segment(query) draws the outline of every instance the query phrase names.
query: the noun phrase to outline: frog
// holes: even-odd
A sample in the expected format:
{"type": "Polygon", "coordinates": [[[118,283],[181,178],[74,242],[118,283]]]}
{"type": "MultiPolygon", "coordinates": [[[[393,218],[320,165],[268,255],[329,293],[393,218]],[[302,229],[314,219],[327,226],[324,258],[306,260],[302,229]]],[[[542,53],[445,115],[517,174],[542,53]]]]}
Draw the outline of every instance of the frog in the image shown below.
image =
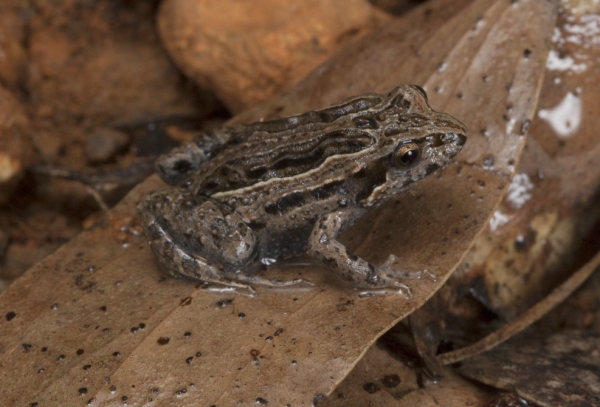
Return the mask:
{"type": "Polygon", "coordinates": [[[313,283],[303,279],[278,280],[264,277],[261,268],[276,261],[307,255],[314,263],[333,273],[362,294],[396,293],[409,298],[411,292],[405,278],[433,274],[428,270],[404,270],[395,266],[398,260],[392,253],[383,264],[376,266],[356,255],[338,240],[338,235],[364,215],[452,162],[466,142],[467,129],[462,123],[448,114],[435,111],[430,107],[426,92],[417,85],[401,85],[384,94],[370,93],[356,96],[329,107],[292,116],[227,127],[205,132],[156,160],[156,172],[169,187],[157,189],[141,199],[138,206],[145,235],[161,269],[169,275],[222,286],[254,295],[256,286],[276,287],[305,286],[313,283]]]}

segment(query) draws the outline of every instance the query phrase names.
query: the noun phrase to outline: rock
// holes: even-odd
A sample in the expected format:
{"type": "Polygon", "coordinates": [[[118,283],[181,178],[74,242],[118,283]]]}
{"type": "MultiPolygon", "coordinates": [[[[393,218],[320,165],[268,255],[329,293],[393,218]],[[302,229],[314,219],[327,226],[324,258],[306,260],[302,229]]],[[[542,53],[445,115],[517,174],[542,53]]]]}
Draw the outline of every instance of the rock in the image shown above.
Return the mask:
{"type": "Polygon", "coordinates": [[[210,88],[233,112],[238,112],[267,98],[300,80],[303,76],[326,59],[330,54],[344,43],[370,30],[388,20],[388,16],[364,0],[307,0],[299,2],[292,0],[218,1],[204,0],[167,0],[162,3],[158,18],[159,32],[166,47],[173,59],[186,74],[202,86],[210,88]]]}
{"type": "Polygon", "coordinates": [[[128,135],[121,131],[109,128],[99,128],[90,135],[87,139],[84,148],[84,153],[89,164],[100,164],[112,161],[118,153],[122,152],[126,146],[130,143],[130,139],[128,135]]]}
{"type": "Polygon", "coordinates": [[[39,71],[39,75],[43,78],[51,78],[59,75],[70,58],[74,51],[75,45],[66,34],[53,29],[50,26],[36,31],[31,34],[30,43],[30,56],[35,62],[35,68],[39,71]]]}
{"type": "Polygon", "coordinates": [[[26,55],[23,47],[16,36],[11,33],[3,23],[1,16],[0,18],[0,82],[11,89],[17,86],[17,84],[22,74],[26,55]]]}
{"type": "Polygon", "coordinates": [[[24,24],[17,14],[3,9],[0,13],[0,83],[10,89],[15,89],[20,81],[25,70],[26,54],[23,45],[25,38],[24,24]]]}
{"type": "Polygon", "coordinates": [[[32,148],[31,141],[26,134],[26,129],[28,125],[28,121],[18,100],[12,96],[10,92],[5,89],[0,87],[0,204],[4,203],[9,199],[31,158],[32,148]]]}
{"type": "Polygon", "coordinates": [[[73,122],[81,124],[81,128],[93,128],[114,120],[134,120],[161,116],[195,114],[202,107],[206,98],[190,86],[186,86],[181,74],[169,59],[156,34],[152,24],[124,7],[117,12],[106,2],[100,2],[95,10],[78,8],[75,3],[68,1],[60,1],[53,7],[41,1],[40,7],[44,11],[31,20],[28,41],[29,58],[27,64],[25,84],[30,96],[33,117],[44,122],[35,121],[35,125],[60,133],[65,144],[70,147],[75,134],[73,122]],[[59,24],[63,20],[79,22],[76,24],[59,24]],[[121,29],[123,25],[131,27],[131,31],[121,29]],[[110,17],[115,12],[119,17],[110,17]]]}

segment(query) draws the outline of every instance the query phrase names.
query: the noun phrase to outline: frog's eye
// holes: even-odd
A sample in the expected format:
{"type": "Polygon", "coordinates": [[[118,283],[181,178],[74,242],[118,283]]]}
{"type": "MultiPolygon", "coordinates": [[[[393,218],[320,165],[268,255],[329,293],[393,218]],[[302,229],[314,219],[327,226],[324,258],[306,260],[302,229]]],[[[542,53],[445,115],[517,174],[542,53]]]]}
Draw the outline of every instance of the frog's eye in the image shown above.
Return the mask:
{"type": "Polygon", "coordinates": [[[405,98],[404,95],[400,94],[393,99],[392,104],[394,106],[400,109],[407,111],[410,109],[411,105],[410,101],[405,98]]]}
{"type": "Polygon", "coordinates": [[[400,145],[390,157],[391,165],[396,168],[406,168],[410,167],[414,165],[419,161],[420,155],[420,149],[418,144],[412,142],[408,142],[400,145]]]}
{"type": "Polygon", "coordinates": [[[419,92],[420,92],[427,102],[428,98],[426,91],[422,88],[423,87],[417,85],[413,85],[414,88],[419,92]]]}

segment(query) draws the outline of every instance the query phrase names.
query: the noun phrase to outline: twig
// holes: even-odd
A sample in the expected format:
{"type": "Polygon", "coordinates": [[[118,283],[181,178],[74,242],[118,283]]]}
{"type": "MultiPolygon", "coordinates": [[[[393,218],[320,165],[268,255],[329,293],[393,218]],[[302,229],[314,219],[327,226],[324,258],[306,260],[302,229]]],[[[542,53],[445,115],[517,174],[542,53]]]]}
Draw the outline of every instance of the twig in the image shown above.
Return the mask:
{"type": "Polygon", "coordinates": [[[600,251],[587,263],[564,282],[545,298],[536,304],[524,313],[494,332],[475,343],[457,350],[441,354],[437,356],[438,362],[444,365],[455,363],[474,356],[491,349],[502,343],[540,319],[569,296],[595,271],[600,268],[600,251]]]}

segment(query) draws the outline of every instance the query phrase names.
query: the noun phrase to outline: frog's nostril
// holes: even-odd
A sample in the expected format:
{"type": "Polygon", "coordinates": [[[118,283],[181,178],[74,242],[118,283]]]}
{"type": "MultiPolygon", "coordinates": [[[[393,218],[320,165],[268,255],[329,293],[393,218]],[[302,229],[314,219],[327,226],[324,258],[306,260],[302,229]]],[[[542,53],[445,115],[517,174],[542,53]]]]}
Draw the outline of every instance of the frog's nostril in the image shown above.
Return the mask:
{"type": "Polygon", "coordinates": [[[459,146],[463,146],[464,145],[466,141],[466,137],[464,134],[458,133],[446,133],[442,135],[441,135],[440,139],[443,144],[454,144],[459,146]]]}

